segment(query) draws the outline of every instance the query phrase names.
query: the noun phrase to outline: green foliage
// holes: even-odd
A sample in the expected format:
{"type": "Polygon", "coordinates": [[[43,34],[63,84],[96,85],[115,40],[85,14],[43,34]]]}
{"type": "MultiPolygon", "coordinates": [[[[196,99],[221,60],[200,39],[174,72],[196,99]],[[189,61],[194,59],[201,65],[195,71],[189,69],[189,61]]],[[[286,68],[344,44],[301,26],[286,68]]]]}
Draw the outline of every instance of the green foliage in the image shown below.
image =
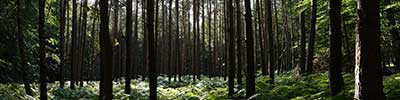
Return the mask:
{"type": "MultiPolygon", "coordinates": [[[[287,73],[277,76],[274,84],[268,84],[269,78],[265,76],[258,77],[256,80],[256,90],[257,94],[253,97],[264,100],[316,100],[314,99],[323,100],[348,100],[352,99],[354,92],[354,78],[349,74],[343,75],[345,84],[343,91],[336,96],[331,96],[329,89],[327,72],[323,73],[318,73],[305,76],[299,76],[292,73],[287,73]]],[[[184,76],[181,81],[167,81],[168,77],[159,77],[158,86],[158,97],[162,100],[221,100],[230,99],[227,95],[227,82],[216,78],[208,79],[210,78],[202,78],[202,80],[194,83],[189,76],[184,76]]],[[[48,86],[49,91],[48,92],[49,98],[54,99],[65,99],[69,100],[86,99],[97,99],[99,91],[99,82],[88,82],[82,87],[72,90],[68,87],[60,88],[58,83],[50,83],[48,86]]],[[[131,94],[124,94],[124,80],[121,81],[115,82],[114,81],[113,90],[114,99],[119,99],[144,100],[148,99],[148,82],[133,80],[131,86],[131,94]]],[[[25,95],[24,91],[23,84],[0,84],[0,100],[12,100],[35,99],[39,99],[39,87],[36,83],[32,85],[34,96],[25,95]]],[[[400,97],[400,73],[394,75],[385,77],[384,80],[384,91],[387,100],[395,100],[400,97]]],[[[231,98],[243,98],[245,93],[244,89],[237,90],[237,94],[231,98]]],[[[69,86],[68,82],[65,86],[69,86]]]]}

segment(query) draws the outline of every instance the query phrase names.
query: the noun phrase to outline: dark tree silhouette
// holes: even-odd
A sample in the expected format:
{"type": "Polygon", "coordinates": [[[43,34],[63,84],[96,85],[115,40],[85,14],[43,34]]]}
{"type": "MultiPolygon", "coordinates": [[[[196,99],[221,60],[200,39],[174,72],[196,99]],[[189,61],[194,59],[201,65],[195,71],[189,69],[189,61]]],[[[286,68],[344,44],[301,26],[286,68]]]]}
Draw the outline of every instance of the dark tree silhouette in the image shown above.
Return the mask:
{"type": "Polygon", "coordinates": [[[254,58],[254,38],[252,22],[252,17],[250,4],[250,0],[245,0],[245,11],[246,31],[246,38],[247,58],[247,64],[246,87],[246,97],[248,98],[254,95],[255,93],[255,63],[254,58]]]}
{"type": "Polygon", "coordinates": [[[22,77],[24,85],[25,93],[32,96],[32,92],[29,79],[28,79],[27,75],[27,71],[29,67],[28,68],[26,57],[27,56],[25,50],[25,40],[24,33],[22,29],[23,29],[23,25],[24,25],[22,20],[23,13],[21,13],[23,10],[21,6],[22,6],[21,0],[17,0],[16,3],[16,8],[17,6],[16,16],[17,40],[18,46],[17,44],[19,55],[19,65],[22,70],[22,77]]]}
{"type": "Polygon", "coordinates": [[[147,21],[146,19],[147,25],[148,38],[149,56],[149,76],[150,83],[149,81],[150,87],[150,94],[149,99],[152,100],[156,100],[157,98],[157,79],[155,59],[156,58],[155,56],[154,39],[154,12],[154,0],[148,0],[147,3],[146,9],[147,11],[147,21]]]}
{"type": "Polygon", "coordinates": [[[316,21],[317,5],[317,0],[312,0],[311,6],[312,4],[311,10],[311,14],[310,31],[309,40],[308,49],[308,53],[306,65],[307,67],[306,66],[307,73],[312,73],[313,62],[314,56],[313,58],[314,50],[315,35],[316,31],[316,21]]]}
{"type": "Polygon", "coordinates": [[[240,90],[242,87],[242,67],[243,63],[241,62],[243,62],[242,57],[242,46],[243,38],[242,34],[243,36],[242,23],[242,18],[241,5],[240,0],[235,0],[236,8],[236,24],[237,32],[236,30],[237,37],[237,41],[236,39],[237,43],[237,85],[238,83],[240,90]]]}
{"type": "Polygon", "coordinates": [[[274,33],[271,31],[273,31],[272,26],[272,5],[271,0],[265,0],[265,4],[266,22],[266,29],[268,40],[268,53],[269,59],[268,64],[269,72],[269,76],[271,80],[270,81],[271,85],[274,81],[275,67],[276,64],[274,54],[274,37],[273,39],[274,33]]]}
{"type": "Polygon", "coordinates": [[[40,99],[43,100],[47,100],[47,76],[46,72],[47,68],[46,59],[46,51],[45,47],[46,41],[45,26],[45,4],[46,0],[39,0],[38,7],[39,5],[39,13],[38,24],[39,42],[39,54],[40,60],[39,58],[40,74],[40,99]]]}
{"type": "Polygon", "coordinates": [[[355,69],[355,91],[354,100],[362,100],[366,99],[375,100],[384,100],[383,87],[383,76],[381,63],[380,48],[380,33],[379,2],[381,0],[358,0],[358,20],[356,36],[356,55],[355,64],[356,62],[355,69]]]}
{"type": "MultiPolygon", "coordinates": [[[[235,61],[235,54],[234,49],[235,51],[234,38],[235,34],[234,33],[234,25],[233,27],[234,19],[231,17],[228,18],[229,23],[227,27],[229,32],[228,31],[229,39],[228,38],[229,45],[228,43],[229,49],[228,47],[229,51],[228,53],[229,58],[228,63],[229,70],[228,83],[228,94],[229,96],[233,96],[234,92],[234,86],[235,70],[236,66],[235,61]]],[[[227,5],[228,12],[228,16],[233,16],[233,8],[232,3],[233,5],[233,0],[228,0],[227,5]]]]}
{"type": "Polygon", "coordinates": [[[338,94],[343,88],[344,87],[344,83],[343,78],[341,72],[342,74],[342,43],[341,18],[340,10],[341,8],[341,1],[339,0],[329,0],[329,8],[330,28],[330,36],[329,65],[329,87],[330,85],[331,94],[334,95],[338,94]]]}
{"type": "Polygon", "coordinates": [[[132,0],[127,0],[126,13],[126,52],[127,50],[126,57],[126,68],[125,85],[125,92],[126,94],[130,94],[131,74],[131,64],[132,66],[131,60],[132,56],[131,55],[131,45],[132,39],[131,41],[132,35],[132,0]]]}
{"type": "Polygon", "coordinates": [[[305,15],[304,15],[306,10],[304,10],[301,12],[300,19],[300,33],[301,31],[300,36],[300,73],[302,73],[302,74],[306,72],[306,47],[305,49],[306,45],[306,36],[305,21],[305,15]]]}
{"type": "Polygon", "coordinates": [[[108,28],[109,23],[108,0],[100,0],[100,20],[101,18],[100,29],[99,37],[100,41],[100,56],[101,73],[100,90],[100,94],[99,99],[101,100],[105,99],[107,100],[111,100],[112,98],[112,81],[113,63],[113,59],[109,58],[113,56],[112,45],[111,37],[109,33],[109,26],[108,28]]]}

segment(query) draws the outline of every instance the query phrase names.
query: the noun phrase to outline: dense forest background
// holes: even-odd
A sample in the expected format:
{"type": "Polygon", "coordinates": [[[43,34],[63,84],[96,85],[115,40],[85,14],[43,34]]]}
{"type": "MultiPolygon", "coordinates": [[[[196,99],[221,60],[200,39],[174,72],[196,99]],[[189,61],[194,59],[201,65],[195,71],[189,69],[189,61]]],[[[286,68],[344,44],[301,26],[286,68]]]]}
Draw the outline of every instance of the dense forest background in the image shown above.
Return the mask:
{"type": "Polygon", "coordinates": [[[311,99],[382,99],[397,100],[400,96],[400,25],[400,1],[395,0],[236,0],[0,0],[0,99],[76,99],[80,98],[93,99],[166,99],[218,99],[262,99],[281,100],[292,99],[296,100],[311,99]]]}

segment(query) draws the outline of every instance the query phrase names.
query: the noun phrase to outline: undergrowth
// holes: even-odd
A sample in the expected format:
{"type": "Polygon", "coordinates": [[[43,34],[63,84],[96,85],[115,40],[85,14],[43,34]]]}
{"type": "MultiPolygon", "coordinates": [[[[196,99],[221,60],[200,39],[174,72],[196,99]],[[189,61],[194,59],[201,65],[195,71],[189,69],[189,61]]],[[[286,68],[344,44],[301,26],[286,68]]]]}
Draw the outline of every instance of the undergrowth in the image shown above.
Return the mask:
{"type": "MultiPolygon", "coordinates": [[[[324,73],[317,73],[305,76],[301,76],[290,73],[281,74],[276,76],[276,80],[274,84],[268,84],[269,79],[268,76],[257,77],[256,82],[256,90],[257,94],[254,96],[258,99],[265,100],[316,100],[314,99],[323,100],[349,100],[353,99],[354,89],[354,78],[349,74],[343,74],[345,85],[343,91],[336,96],[331,96],[330,93],[327,72],[324,73]]],[[[158,98],[162,100],[220,100],[232,98],[237,99],[239,98],[244,99],[245,89],[238,89],[235,96],[231,97],[227,97],[227,81],[217,78],[211,78],[211,79],[204,77],[199,81],[193,82],[189,76],[182,77],[182,81],[168,81],[168,78],[164,77],[158,77],[158,98]]],[[[85,99],[98,99],[99,87],[99,82],[85,82],[85,85],[76,89],[71,89],[68,87],[60,88],[58,83],[48,83],[48,95],[50,99],[66,99],[70,100],[85,99]]],[[[132,90],[130,94],[124,94],[124,80],[113,82],[113,93],[114,99],[123,100],[129,99],[140,100],[146,100],[148,97],[148,85],[147,81],[132,80],[132,85],[131,83],[132,90]]],[[[0,84],[0,100],[33,100],[39,98],[39,85],[36,83],[32,84],[33,96],[26,95],[22,84],[13,83],[11,84],[0,84]]],[[[384,77],[384,91],[387,100],[395,100],[400,98],[400,74],[384,77]]],[[[67,82],[66,86],[69,86],[67,82]]]]}

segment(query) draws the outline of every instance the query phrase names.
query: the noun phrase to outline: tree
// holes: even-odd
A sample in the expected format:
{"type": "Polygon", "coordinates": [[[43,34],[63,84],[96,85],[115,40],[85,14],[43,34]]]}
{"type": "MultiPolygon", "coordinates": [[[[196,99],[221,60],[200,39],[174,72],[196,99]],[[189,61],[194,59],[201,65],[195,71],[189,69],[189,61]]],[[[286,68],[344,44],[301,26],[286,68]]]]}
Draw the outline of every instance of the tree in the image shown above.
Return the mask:
{"type": "Polygon", "coordinates": [[[312,0],[311,6],[312,4],[311,10],[311,14],[310,31],[309,40],[307,58],[306,66],[307,73],[312,73],[313,62],[314,56],[313,58],[314,48],[315,37],[316,29],[316,21],[317,5],[317,0],[312,0]]]}
{"type": "Polygon", "coordinates": [[[342,39],[341,22],[341,16],[340,12],[341,6],[341,1],[339,0],[329,0],[329,8],[330,28],[330,37],[329,64],[329,84],[332,96],[337,94],[343,89],[344,85],[344,83],[343,78],[341,73],[342,71],[342,42],[341,37],[342,39]]]}
{"type": "Polygon", "coordinates": [[[131,64],[132,66],[131,60],[132,56],[131,55],[131,45],[132,39],[131,41],[132,35],[132,0],[127,0],[126,19],[126,52],[127,50],[126,57],[126,65],[125,88],[125,92],[126,94],[130,94],[131,74],[131,64]]]}
{"type": "Polygon", "coordinates": [[[71,52],[71,81],[70,88],[73,89],[75,88],[75,82],[76,82],[78,77],[80,77],[77,74],[78,70],[77,61],[77,52],[74,50],[77,50],[77,42],[76,44],[77,40],[77,7],[76,0],[72,0],[73,5],[72,12],[73,13],[72,16],[72,34],[71,38],[72,43],[71,52]]]}
{"type": "Polygon", "coordinates": [[[40,57],[39,61],[40,71],[40,99],[43,100],[47,100],[47,77],[46,72],[47,68],[46,59],[46,51],[45,47],[46,41],[46,36],[44,26],[45,28],[45,6],[46,0],[39,0],[38,7],[39,5],[39,13],[38,24],[39,42],[39,57],[40,57]]]}
{"type": "Polygon", "coordinates": [[[177,55],[176,59],[177,59],[176,61],[177,67],[176,69],[178,73],[177,72],[178,76],[180,82],[181,80],[181,68],[182,70],[181,65],[182,67],[181,58],[181,54],[180,49],[181,51],[180,42],[180,38],[179,23],[179,0],[177,0],[175,1],[176,15],[176,32],[177,30],[176,36],[176,40],[175,38],[176,44],[176,57],[177,55]]]}
{"type": "Polygon", "coordinates": [[[60,87],[64,87],[64,69],[63,71],[65,64],[65,52],[64,54],[65,50],[65,21],[66,19],[65,15],[67,3],[68,3],[67,0],[60,0],[60,27],[59,25],[60,29],[60,61],[59,72],[60,76],[59,77],[60,83],[60,87]]]}
{"type": "Polygon", "coordinates": [[[246,97],[248,98],[254,95],[255,93],[255,69],[254,52],[254,39],[252,23],[252,17],[250,4],[250,0],[245,0],[245,7],[246,15],[245,13],[246,29],[246,39],[247,59],[247,64],[246,87],[246,97]]]}
{"type": "Polygon", "coordinates": [[[300,73],[302,73],[302,74],[306,72],[306,47],[305,49],[306,45],[306,36],[305,32],[306,34],[305,23],[305,15],[304,15],[306,10],[304,10],[301,12],[300,19],[300,33],[301,31],[300,36],[300,73]]]}
{"type": "Polygon", "coordinates": [[[268,40],[268,53],[269,59],[268,64],[269,72],[269,76],[271,80],[270,81],[271,85],[274,81],[275,65],[274,48],[274,43],[273,39],[274,39],[273,37],[274,35],[272,31],[273,30],[272,27],[272,7],[271,0],[265,0],[265,4],[266,12],[265,10],[266,16],[266,29],[268,40]]]}
{"type": "Polygon", "coordinates": [[[17,10],[16,13],[17,35],[18,50],[19,52],[20,67],[24,70],[22,70],[22,75],[25,91],[27,95],[31,95],[32,97],[32,91],[30,85],[30,83],[28,79],[27,74],[28,67],[26,58],[25,45],[24,33],[22,29],[23,29],[23,23],[21,13],[22,15],[21,11],[23,10],[21,6],[21,0],[17,0],[16,3],[17,10]]]}
{"type": "MultiPolygon", "coordinates": [[[[234,34],[235,36],[233,29],[234,31],[234,27],[233,25],[234,21],[232,17],[229,18],[229,22],[228,26],[229,36],[229,45],[228,43],[229,49],[229,58],[228,63],[229,69],[228,86],[228,94],[229,96],[233,96],[234,92],[234,86],[235,70],[236,66],[235,65],[235,55],[234,48],[235,50],[234,39],[234,34]]],[[[233,16],[233,8],[232,3],[233,5],[233,0],[228,0],[227,5],[228,12],[228,16],[233,16]]]]}
{"type": "Polygon", "coordinates": [[[355,63],[356,61],[355,72],[355,93],[354,98],[357,100],[369,99],[374,100],[384,100],[383,87],[383,76],[381,63],[380,48],[380,33],[379,2],[381,0],[358,0],[358,20],[356,36],[356,56],[355,63]]]}
{"type": "Polygon", "coordinates": [[[99,35],[100,43],[100,58],[101,72],[100,91],[100,95],[99,99],[102,100],[103,100],[103,98],[107,100],[111,100],[112,98],[112,79],[113,63],[112,65],[113,59],[109,58],[112,57],[113,53],[112,48],[112,44],[111,37],[109,33],[109,26],[108,28],[109,23],[108,0],[100,0],[100,17],[101,21],[100,26],[100,31],[99,35]]]}
{"type": "Polygon", "coordinates": [[[267,73],[267,69],[264,67],[266,67],[265,64],[266,66],[265,60],[266,56],[265,58],[265,54],[263,38],[264,33],[262,31],[261,15],[260,12],[261,14],[261,12],[259,0],[256,0],[256,6],[255,4],[256,8],[257,16],[256,20],[257,18],[256,26],[258,30],[257,33],[258,31],[259,37],[258,35],[259,39],[260,51],[261,57],[260,55],[261,65],[261,69],[262,75],[266,75],[267,73]]]}
{"type": "Polygon", "coordinates": [[[240,90],[242,87],[242,64],[243,66],[242,61],[242,44],[243,38],[242,34],[243,36],[242,25],[242,18],[241,5],[240,0],[235,0],[236,8],[236,24],[237,32],[236,30],[237,37],[237,41],[236,39],[237,43],[237,85],[238,83],[240,90]]]}
{"type": "Polygon", "coordinates": [[[148,43],[149,51],[149,75],[150,93],[149,100],[156,100],[157,98],[157,79],[155,59],[156,57],[155,58],[154,40],[154,12],[154,0],[148,0],[147,3],[147,9],[146,7],[147,13],[147,25],[148,39],[149,45],[148,43]]]}
{"type": "Polygon", "coordinates": [[[168,79],[170,82],[173,72],[172,74],[173,69],[172,62],[173,54],[172,56],[173,51],[172,44],[172,1],[174,0],[169,0],[169,9],[168,13],[169,11],[168,17],[169,15],[168,20],[168,49],[169,47],[168,52],[168,79]]]}

